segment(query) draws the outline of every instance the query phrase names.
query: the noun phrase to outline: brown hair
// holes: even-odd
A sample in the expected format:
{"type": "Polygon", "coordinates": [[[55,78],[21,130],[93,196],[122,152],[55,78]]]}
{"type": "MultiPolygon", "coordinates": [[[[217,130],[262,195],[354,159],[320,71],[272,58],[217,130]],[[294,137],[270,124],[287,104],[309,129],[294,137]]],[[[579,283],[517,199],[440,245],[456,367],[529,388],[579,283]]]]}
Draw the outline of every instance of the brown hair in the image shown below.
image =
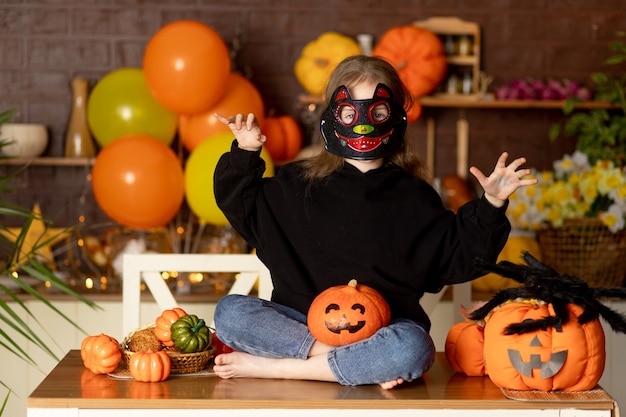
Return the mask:
{"type": "MultiPolygon", "coordinates": [[[[363,82],[382,83],[388,86],[392,91],[396,101],[406,109],[410,109],[414,104],[413,98],[402,82],[393,66],[384,59],[362,55],[358,55],[344,59],[335,69],[328,80],[325,97],[327,106],[330,95],[340,86],[344,85],[349,88],[354,85],[363,82]]],[[[303,175],[310,184],[328,177],[345,165],[343,158],[322,150],[316,155],[301,162],[305,168],[303,175]]],[[[405,136],[404,146],[394,154],[385,158],[384,162],[396,164],[418,178],[425,178],[424,165],[419,157],[412,153],[405,136]]],[[[323,141],[320,137],[320,147],[323,141]]]]}

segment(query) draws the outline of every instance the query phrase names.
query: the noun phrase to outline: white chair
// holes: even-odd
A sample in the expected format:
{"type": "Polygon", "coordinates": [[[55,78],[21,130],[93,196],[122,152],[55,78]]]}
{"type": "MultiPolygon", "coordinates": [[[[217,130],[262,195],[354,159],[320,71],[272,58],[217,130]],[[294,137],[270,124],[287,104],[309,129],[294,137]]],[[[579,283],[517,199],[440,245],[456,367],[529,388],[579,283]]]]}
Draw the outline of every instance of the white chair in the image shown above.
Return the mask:
{"type": "Polygon", "coordinates": [[[234,272],[240,274],[228,294],[249,294],[258,280],[258,297],[266,299],[271,298],[272,286],[270,272],[255,254],[125,254],[123,260],[123,307],[123,334],[128,334],[140,326],[140,307],[141,295],[140,286],[142,278],[161,310],[170,309],[178,305],[174,297],[162,277],[160,272],[167,271],[190,272],[234,272]]]}
{"type": "MultiPolygon", "coordinates": [[[[273,288],[269,271],[255,254],[125,254],[123,260],[123,292],[122,297],[123,327],[123,334],[128,334],[140,326],[140,309],[141,293],[140,286],[142,278],[161,310],[170,309],[178,305],[173,295],[161,276],[161,272],[166,271],[191,272],[235,272],[240,274],[228,294],[249,294],[258,280],[258,297],[266,299],[270,299],[273,288]]],[[[436,294],[425,293],[420,303],[428,315],[432,313],[446,288],[440,292],[436,294]]],[[[455,285],[453,289],[453,298],[455,303],[469,305],[465,299],[471,297],[462,285],[455,285]]]]}

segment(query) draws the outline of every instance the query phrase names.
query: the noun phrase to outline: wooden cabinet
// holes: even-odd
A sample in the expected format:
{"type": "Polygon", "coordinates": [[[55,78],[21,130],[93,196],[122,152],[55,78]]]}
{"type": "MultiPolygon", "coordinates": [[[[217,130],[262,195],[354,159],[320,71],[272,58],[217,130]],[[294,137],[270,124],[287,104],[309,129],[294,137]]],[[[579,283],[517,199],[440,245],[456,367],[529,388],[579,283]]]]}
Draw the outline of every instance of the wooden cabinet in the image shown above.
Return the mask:
{"type": "Polygon", "coordinates": [[[444,46],[446,53],[448,65],[448,73],[438,92],[433,95],[450,98],[459,97],[476,97],[480,91],[481,30],[477,23],[465,21],[455,17],[433,17],[426,20],[412,22],[414,25],[428,30],[439,36],[444,46]]]}

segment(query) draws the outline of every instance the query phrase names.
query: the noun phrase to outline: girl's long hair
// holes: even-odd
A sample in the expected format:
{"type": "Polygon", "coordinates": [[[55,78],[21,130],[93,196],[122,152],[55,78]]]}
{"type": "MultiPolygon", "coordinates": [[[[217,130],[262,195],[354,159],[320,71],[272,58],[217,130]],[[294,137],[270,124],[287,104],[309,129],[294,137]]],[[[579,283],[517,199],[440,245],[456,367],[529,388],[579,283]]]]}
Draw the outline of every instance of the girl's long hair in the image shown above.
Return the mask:
{"type": "MultiPolygon", "coordinates": [[[[338,65],[330,77],[327,85],[325,97],[328,106],[331,95],[339,86],[344,85],[349,88],[354,85],[363,82],[382,83],[388,86],[392,91],[396,101],[406,109],[410,109],[415,104],[412,96],[405,87],[393,66],[384,59],[362,55],[358,55],[347,58],[338,65]]],[[[324,179],[343,167],[345,159],[322,150],[315,155],[300,162],[304,165],[303,175],[306,181],[312,184],[324,179]]],[[[418,156],[411,152],[405,133],[404,146],[394,154],[385,158],[384,163],[392,163],[397,165],[418,178],[425,178],[425,171],[424,164],[418,156]]],[[[321,148],[323,142],[321,136],[318,142],[321,148]]]]}

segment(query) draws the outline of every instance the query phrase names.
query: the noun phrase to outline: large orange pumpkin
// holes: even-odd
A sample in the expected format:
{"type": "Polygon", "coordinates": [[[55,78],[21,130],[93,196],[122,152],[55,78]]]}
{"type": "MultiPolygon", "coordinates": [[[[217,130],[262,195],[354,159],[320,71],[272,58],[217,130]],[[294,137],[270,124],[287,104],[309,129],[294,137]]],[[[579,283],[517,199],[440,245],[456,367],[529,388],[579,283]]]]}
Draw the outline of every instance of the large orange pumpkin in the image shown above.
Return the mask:
{"type": "Polygon", "coordinates": [[[521,334],[503,335],[503,331],[508,325],[529,319],[533,320],[555,315],[552,305],[528,302],[512,302],[501,306],[491,315],[485,326],[484,333],[485,344],[484,348],[485,368],[494,384],[500,387],[518,390],[533,390],[550,391],[554,390],[573,391],[589,390],[597,384],[603,373],[605,365],[605,339],[603,329],[598,318],[580,326],[578,318],[584,310],[578,305],[567,304],[570,320],[559,328],[550,327],[545,330],[521,334]]]}
{"type": "Polygon", "coordinates": [[[171,360],[165,350],[161,350],[159,351],[141,351],[133,353],[128,363],[128,367],[131,375],[136,381],[145,382],[158,382],[167,379],[171,371],[171,360]]]}
{"type": "Polygon", "coordinates": [[[341,285],[328,288],[316,297],[309,308],[307,320],[309,331],[320,342],[334,346],[344,345],[368,338],[381,328],[389,324],[391,315],[389,306],[381,294],[369,286],[358,284],[356,280],[352,280],[346,285],[341,285]]]}
{"type": "Polygon", "coordinates": [[[274,162],[287,161],[293,159],[298,153],[302,147],[303,139],[302,130],[294,117],[287,115],[266,117],[262,124],[262,130],[267,139],[264,145],[274,162]]]}
{"type": "Polygon", "coordinates": [[[172,324],[177,321],[181,317],[187,315],[187,314],[182,308],[177,307],[170,309],[165,309],[157,319],[156,318],[154,332],[157,337],[165,346],[170,347],[174,346],[174,343],[171,339],[171,333],[170,329],[172,324]]]}
{"type": "Polygon", "coordinates": [[[101,334],[97,335],[88,336],[83,339],[80,351],[84,366],[92,372],[96,374],[106,374],[114,371],[117,367],[121,359],[121,353],[118,341],[114,338],[101,332],[101,334]]]}
{"type": "Polygon", "coordinates": [[[295,64],[294,70],[297,79],[305,90],[310,94],[317,97],[323,97],[328,79],[335,67],[343,60],[348,57],[361,54],[361,48],[354,38],[335,32],[325,32],[316,39],[306,44],[295,64]]]}
{"type": "Polygon", "coordinates": [[[578,319],[583,310],[580,306],[570,304],[566,306],[570,317],[569,321],[559,328],[548,328],[542,331],[509,335],[503,333],[505,328],[513,323],[519,323],[528,319],[533,320],[555,315],[552,305],[530,300],[506,303],[496,309],[487,317],[484,329],[484,338],[479,337],[483,327],[473,322],[456,323],[449,331],[445,346],[447,359],[454,370],[469,375],[479,376],[487,374],[496,386],[515,390],[568,391],[583,391],[593,388],[598,382],[603,374],[605,363],[605,339],[603,329],[598,318],[580,326],[578,319]],[[480,367],[484,361],[484,373],[480,374],[480,367]],[[484,341],[483,350],[480,349],[480,343],[484,341]]]}
{"type": "MultiPolygon", "coordinates": [[[[447,69],[447,61],[442,43],[437,35],[425,29],[412,25],[402,25],[392,27],[385,31],[373,49],[373,55],[381,57],[392,63],[409,92],[416,98],[426,95],[434,91],[445,77],[447,69]]],[[[407,109],[409,122],[415,121],[421,112],[413,113],[407,109]]],[[[419,102],[416,107],[420,110],[419,102]]]]}

